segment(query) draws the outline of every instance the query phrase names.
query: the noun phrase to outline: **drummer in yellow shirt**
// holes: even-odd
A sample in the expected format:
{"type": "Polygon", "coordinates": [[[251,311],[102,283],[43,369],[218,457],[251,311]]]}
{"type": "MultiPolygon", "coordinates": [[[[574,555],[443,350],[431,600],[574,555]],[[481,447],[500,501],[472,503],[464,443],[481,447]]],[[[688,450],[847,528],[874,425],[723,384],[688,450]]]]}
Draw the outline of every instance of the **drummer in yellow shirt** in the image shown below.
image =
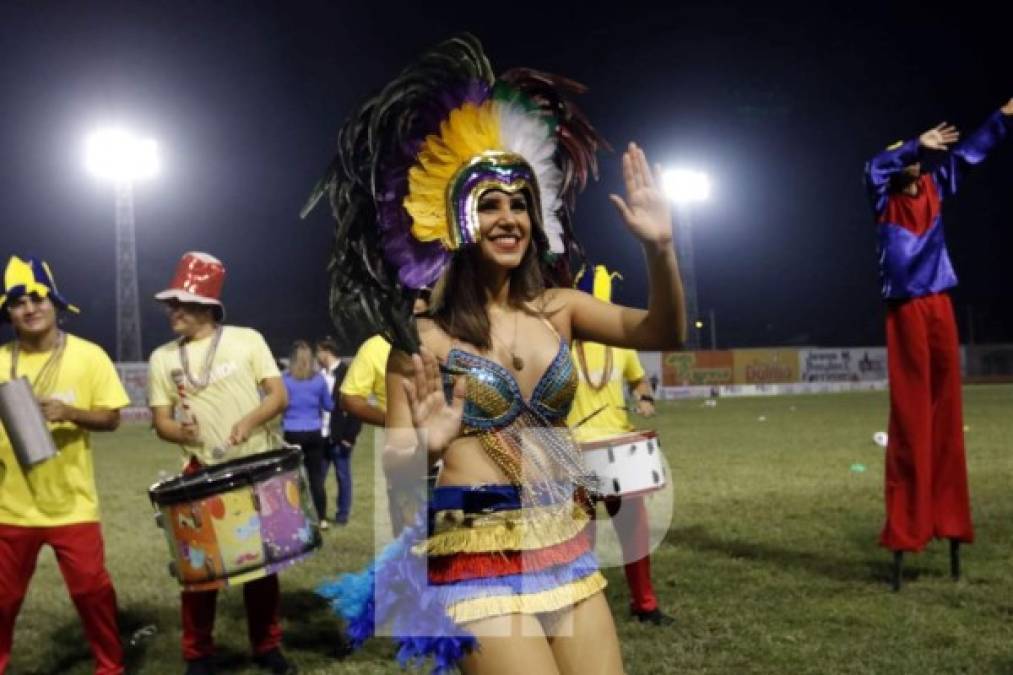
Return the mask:
{"type": "MultiPolygon", "coordinates": [[[[154,296],[165,305],[171,329],[181,337],[154,350],[149,361],[149,403],[158,437],[181,446],[185,474],[231,460],[277,449],[282,445],[275,420],[287,406],[286,390],[274,358],[259,331],[223,324],[224,308],[219,299],[226,270],[219,260],[203,252],[188,252],[181,258],[169,287],[154,296]],[[187,408],[192,418],[175,420],[174,409],[187,408]],[[183,401],[173,377],[174,372],[182,379],[183,401]]],[[[263,670],[281,675],[297,671],[281,653],[280,590],[277,574],[271,574],[242,585],[249,635],[255,663],[263,670]]],[[[217,590],[181,592],[182,652],[187,664],[186,675],[202,675],[213,672],[213,633],[217,590]]]]}
{"type": "Polygon", "coordinates": [[[120,420],[119,410],[130,403],[109,356],[97,345],[60,330],[56,310],[78,312],[58,291],[48,266],[36,258],[21,259],[14,256],[6,267],[0,303],[0,321],[10,321],[16,338],[0,347],[0,383],[25,376],[31,383],[59,454],[32,466],[28,471],[20,467],[5,429],[0,425],[0,674],[6,671],[10,659],[15,621],[31,579],[40,549],[47,544],[52,548],[95,659],[95,672],[101,675],[124,673],[123,651],[118,632],[116,595],[105,564],[89,432],[116,430],[120,420]]]}
{"type": "MultiPolygon", "coordinates": [[[[574,341],[571,350],[579,375],[579,382],[567,423],[580,443],[614,436],[634,430],[627,415],[625,392],[627,385],[634,393],[637,413],[649,418],[655,414],[653,391],[635,351],[610,347],[599,344],[574,341]]],[[[640,621],[656,625],[672,624],[673,619],[661,611],[651,581],[649,549],[649,520],[643,497],[633,497],[612,497],[604,499],[606,508],[618,533],[626,563],[624,567],[631,594],[631,614],[640,621]]],[[[611,275],[603,265],[596,265],[593,274],[578,277],[578,285],[602,300],[611,301],[611,275]]]]}
{"type": "Polygon", "coordinates": [[[340,402],[342,409],[364,422],[379,427],[385,426],[386,406],[386,366],[391,346],[381,335],[374,335],[361,345],[352,361],[340,386],[340,402]],[[369,401],[371,397],[375,400],[375,405],[369,401]]]}
{"type": "MultiPolygon", "coordinates": [[[[380,335],[374,335],[361,344],[339,388],[341,408],[361,421],[381,428],[385,427],[387,398],[386,383],[387,362],[391,349],[390,343],[380,335]]],[[[385,471],[389,507],[392,529],[395,536],[400,533],[419,507],[418,486],[410,482],[404,484],[385,471]]],[[[424,312],[427,306],[426,294],[417,298],[413,309],[416,314],[424,312]]],[[[434,478],[435,467],[431,472],[430,479],[434,478]]]]}

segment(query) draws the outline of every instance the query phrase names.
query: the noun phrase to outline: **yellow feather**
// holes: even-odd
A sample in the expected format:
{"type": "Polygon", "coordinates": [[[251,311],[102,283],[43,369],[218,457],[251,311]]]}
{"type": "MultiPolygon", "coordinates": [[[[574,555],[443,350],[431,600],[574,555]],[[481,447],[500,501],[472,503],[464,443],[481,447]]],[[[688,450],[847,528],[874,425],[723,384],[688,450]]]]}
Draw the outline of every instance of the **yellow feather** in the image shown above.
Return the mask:
{"type": "Polygon", "coordinates": [[[448,229],[447,187],[460,168],[484,151],[501,149],[498,121],[491,100],[479,105],[468,103],[453,111],[441,125],[439,134],[433,134],[427,137],[417,159],[408,176],[409,188],[403,204],[413,221],[412,235],[420,241],[441,241],[448,249],[453,247],[453,238],[448,229]]]}

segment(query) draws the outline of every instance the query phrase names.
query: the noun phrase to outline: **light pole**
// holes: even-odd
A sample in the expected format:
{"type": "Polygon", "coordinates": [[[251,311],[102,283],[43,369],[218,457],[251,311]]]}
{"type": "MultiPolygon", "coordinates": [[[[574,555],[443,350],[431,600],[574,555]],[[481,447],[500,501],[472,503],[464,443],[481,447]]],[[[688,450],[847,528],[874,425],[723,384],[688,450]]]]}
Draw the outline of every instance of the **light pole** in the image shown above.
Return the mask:
{"type": "Polygon", "coordinates": [[[665,171],[662,176],[664,190],[676,206],[676,219],[677,253],[682,276],[685,300],[687,324],[693,329],[688,332],[686,347],[691,350],[700,349],[699,332],[703,325],[699,315],[690,211],[690,204],[707,200],[710,195],[710,179],[705,173],[692,170],[679,168],[665,171]]]}
{"type": "Polygon", "coordinates": [[[117,310],[116,333],[116,359],[121,362],[143,361],[134,225],[133,184],[137,181],[153,177],[159,169],[157,146],[154,140],[137,138],[120,129],[106,129],[94,133],[86,140],[86,167],[94,176],[112,183],[115,187],[116,257],[116,301],[117,310]]]}

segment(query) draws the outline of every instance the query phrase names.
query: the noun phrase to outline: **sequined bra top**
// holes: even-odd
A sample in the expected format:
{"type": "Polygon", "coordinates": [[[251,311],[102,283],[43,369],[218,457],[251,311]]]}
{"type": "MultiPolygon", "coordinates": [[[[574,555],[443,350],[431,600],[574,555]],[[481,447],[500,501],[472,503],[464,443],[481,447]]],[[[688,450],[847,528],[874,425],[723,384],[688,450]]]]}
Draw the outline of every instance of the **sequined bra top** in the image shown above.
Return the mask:
{"type": "Polygon", "coordinates": [[[513,374],[501,365],[487,358],[455,348],[449,350],[444,378],[444,388],[452,389],[453,373],[467,373],[467,391],[463,414],[464,431],[480,431],[497,430],[510,425],[523,411],[532,411],[553,425],[562,423],[569,412],[578,383],[578,376],[571,359],[569,345],[561,338],[559,350],[533,390],[530,400],[526,401],[513,374]]]}

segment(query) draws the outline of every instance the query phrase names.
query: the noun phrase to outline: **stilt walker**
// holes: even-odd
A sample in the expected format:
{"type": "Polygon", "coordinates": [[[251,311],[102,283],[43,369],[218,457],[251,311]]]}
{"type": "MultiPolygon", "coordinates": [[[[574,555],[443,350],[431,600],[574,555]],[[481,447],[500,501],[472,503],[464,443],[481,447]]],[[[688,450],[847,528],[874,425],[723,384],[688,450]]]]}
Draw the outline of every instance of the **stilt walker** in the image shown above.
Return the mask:
{"type": "Polygon", "coordinates": [[[945,243],[941,211],[943,201],[953,196],[967,168],[978,163],[1013,130],[1013,98],[988,118],[984,125],[962,141],[955,127],[943,123],[912,139],[895,144],[866,163],[865,173],[878,227],[882,295],[887,305],[886,325],[890,390],[890,416],[885,477],[886,520],[880,538],[881,545],[893,552],[892,587],[900,590],[903,553],[921,551],[931,538],[950,539],[952,578],[960,577],[959,545],[973,542],[962,418],[959,343],[949,292],[958,283],[945,243]],[[933,151],[946,152],[934,158],[933,151]]]}

